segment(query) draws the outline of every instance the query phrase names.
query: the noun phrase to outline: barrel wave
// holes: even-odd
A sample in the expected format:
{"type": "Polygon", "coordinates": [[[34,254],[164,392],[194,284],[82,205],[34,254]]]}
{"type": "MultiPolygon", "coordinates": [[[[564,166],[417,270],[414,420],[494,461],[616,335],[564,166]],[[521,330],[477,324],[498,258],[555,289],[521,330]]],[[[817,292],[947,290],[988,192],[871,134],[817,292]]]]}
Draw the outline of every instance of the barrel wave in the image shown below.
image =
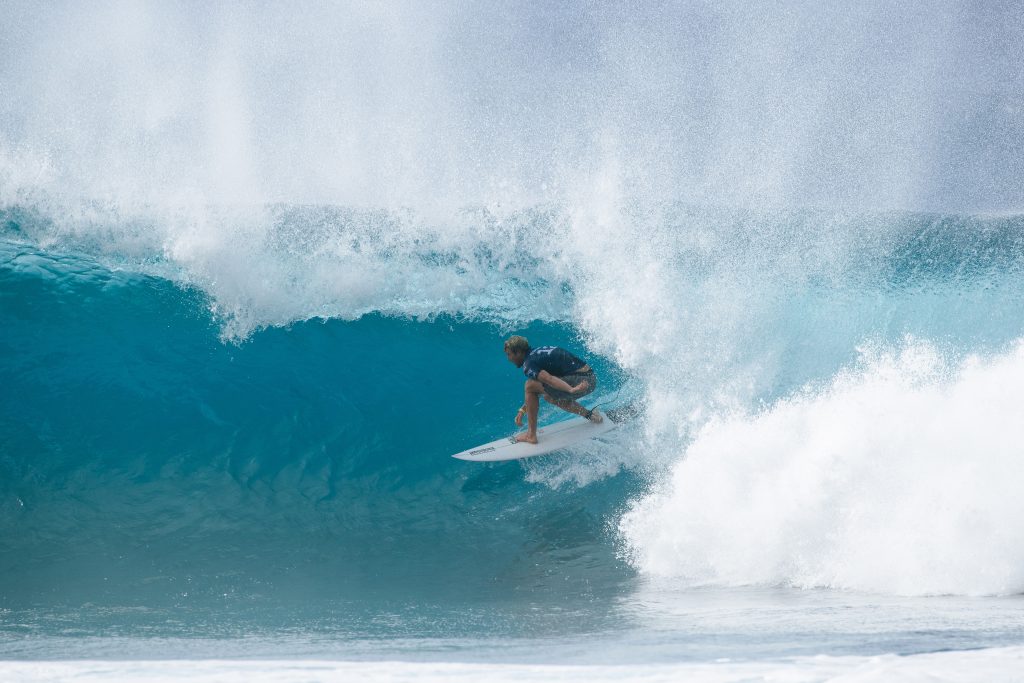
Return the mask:
{"type": "Polygon", "coordinates": [[[583,239],[572,216],[548,208],[499,219],[473,214],[494,231],[451,229],[442,248],[436,225],[344,210],[277,207],[255,213],[269,223],[224,223],[250,239],[198,243],[178,233],[157,252],[136,238],[138,221],[111,215],[103,226],[48,219],[22,207],[7,213],[3,250],[4,382],[4,553],[9,605],[75,601],[237,607],[256,600],[382,604],[406,600],[578,599],[627,591],[636,574],[668,575],[685,584],[833,586],[901,593],[1008,593],[1024,586],[1015,553],[1019,499],[1006,484],[1019,479],[1014,410],[1021,364],[1017,344],[1024,282],[1020,220],[906,214],[829,217],[802,212],[777,215],[717,213],[667,206],[633,220],[659,248],[586,260],[600,234],[589,222],[583,239]],[[585,351],[611,385],[598,400],[642,405],[645,411],[613,440],[526,465],[468,466],[447,455],[510,430],[522,383],[501,352],[501,336],[511,330],[585,351]],[[529,258],[520,247],[556,235],[567,248],[552,259],[529,258]],[[363,290],[326,288],[333,277],[391,284],[363,290]],[[985,557],[985,573],[963,557],[985,557]],[[904,555],[899,573],[885,568],[904,555]],[[405,277],[385,276],[394,263],[405,277]]]}
{"type": "MultiPolygon", "coordinates": [[[[914,652],[1021,642],[1015,597],[990,601],[1000,635],[989,639],[970,599],[1024,594],[1022,433],[1024,314],[1024,27],[1013,3],[862,3],[839,10],[810,3],[488,3],[332,3],[321,6],[4,2],[0,46],[0,612],[9,653],[24,633],[59,634],[249,635],[256,624],[275,637],[293,627],[368,637],[451,636],[462,646],[489,635],[503,648],[518,636],[604,633],[611,642],[639,623],[630,662],[656,650],[677,657],[661,626],[685,636],[699,657],[899,652],[904,633],[914,652]],[[469,464],[448,456],[513,431],[524,378],[501,353],[508,334],[567,347],[597,368],[601,389],[583,403],[634,408],[620,429],[568,451],[519,463],[469,464]],[[873,627],[891,640],[864,639],[860,615],[837,620],[848,639],[803,646],[828,617],[804,610],[761,651],[747,615],[763,616],[757,590],[810,601],[863,592],[897,606],[873,627]],[[952,623],[935,616],[935,594],[955,597],[952,623]],[[725,596],[715,622],[699,602],[707,594],[725,596]],[[951,624],[940,638],[917,637],[939,622],[951,624]],[[904,603],[923,615],[918,623],[900,621],[904,603]]],[[[542,422],[565,417],[546,405],[542,422]]]]}
{"type": "MultiPolygon", "coordinates": [[[[257,332],[242,344],[224,343],[205,295],[156,277],[106,269],[88,256],[41,252],[22,244],[4,243],[3,556],[7,607],[54,603],[239,606],[256,599],[403,601],[415,598],[454,603],[493,594],[552,592],[570,580],[608,591],[630,573],[616,557],[606,519],[635,485],[635,478],[592,476],[587,486],[559,485],[557,473],[518,465],[471,469],[447,456],[455,450],[513,429],[511,419],[522,397],[493,326],[441,317],[425,322],[368,315],[356,322],[316,321],[257,332]]],[[[563,325],[536,325],[529,333],[571,345],[574,332],[563,325]]],[[[591,455],[590,468],[600,467],[600,453],[591,455]]]]}

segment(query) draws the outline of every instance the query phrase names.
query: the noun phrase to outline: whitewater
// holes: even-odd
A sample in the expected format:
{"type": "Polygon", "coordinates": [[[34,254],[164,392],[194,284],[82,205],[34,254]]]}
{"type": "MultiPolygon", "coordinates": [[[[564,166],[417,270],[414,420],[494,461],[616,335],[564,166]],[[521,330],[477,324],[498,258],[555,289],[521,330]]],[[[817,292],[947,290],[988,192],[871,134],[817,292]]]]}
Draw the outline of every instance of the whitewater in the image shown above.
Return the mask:
{"type": "MultiPolygon", "coordinates": [[[[1024,23],[1014,3],[865,3],[843,8],[789,1],[760,8],[740,3],[351,3],[318,4],[0,3],[0,678],[7,680],[394,680],[1019,681],[1024,644],[1024,243],[1024,23]],[[449,455],[512,432],[524,380],[501,351],[509,334],[568,348],[596,368],[601,388],[584,404],[637,409],[623,428],[562,453],[517,463],[467,464],[449,455]]],[[[541,422],[564,417],[545,405],[541,422]]]]}

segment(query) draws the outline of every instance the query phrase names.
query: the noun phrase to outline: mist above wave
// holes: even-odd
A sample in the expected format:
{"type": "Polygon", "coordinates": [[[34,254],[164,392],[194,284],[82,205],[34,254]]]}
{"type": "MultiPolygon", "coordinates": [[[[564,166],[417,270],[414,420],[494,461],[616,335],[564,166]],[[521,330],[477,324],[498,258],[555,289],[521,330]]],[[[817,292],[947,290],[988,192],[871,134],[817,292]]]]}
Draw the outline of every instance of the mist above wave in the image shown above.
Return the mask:
{"type": "Polygon", "coordinates": [[[1012,3],[864,3],[841,9],[793,1],[766,7],[691,2],[626,7],[603,2],[519,3],[514,7],[464,2],[380,6],[354,1],[321,6],[239,6],[178,3],[6,4],[0,63],[0,202],[23,202],[37,189],[68,197],[148,203],[313,203],[368,207],[496,205],[520,207],[565,200],[580,185],[592,185],[610,163],[621,167],[627,194],[699,203],[950,211],[1021,210],[1024,132],[1019,116],[1024,28],[1012,3]]]}

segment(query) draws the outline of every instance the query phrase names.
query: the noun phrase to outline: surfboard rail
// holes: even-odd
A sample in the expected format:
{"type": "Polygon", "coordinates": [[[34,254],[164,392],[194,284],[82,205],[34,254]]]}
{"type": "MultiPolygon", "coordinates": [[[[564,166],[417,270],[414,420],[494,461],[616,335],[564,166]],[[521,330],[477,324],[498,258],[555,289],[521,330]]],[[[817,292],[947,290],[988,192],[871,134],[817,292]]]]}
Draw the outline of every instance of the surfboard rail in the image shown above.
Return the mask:
{"type": "Polygon", "coordinates": [[[595,424],[582,417],[574,417],[547,425],[538,429],[538,444],[516,441],[515,435],[508,436],[470,448],[452,455],[453,458],[476,462],[499,462],[534,457],[547,454],[599,436],[617,427],[619,424],[605,414],[603,422],[595,424]]]}

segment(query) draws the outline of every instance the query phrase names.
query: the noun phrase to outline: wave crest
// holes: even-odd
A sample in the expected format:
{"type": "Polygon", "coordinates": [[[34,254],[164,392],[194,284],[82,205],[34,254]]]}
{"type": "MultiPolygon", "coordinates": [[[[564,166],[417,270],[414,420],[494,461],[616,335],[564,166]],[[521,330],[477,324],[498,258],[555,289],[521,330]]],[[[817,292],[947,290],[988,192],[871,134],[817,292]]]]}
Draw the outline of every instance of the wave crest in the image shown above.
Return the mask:
{"type": "Polygon", "coordinates": [[[988,359],[945,360],[934,346],[910,340],[898,353],[867,352],[860,368],[841,373],[825,390],[796,395],[759,414],[735,416],[714,421],[702,429],[659,490],[636,501],[619,526],[633,563],[646,574],[675,577],[689,584],[782,584],[803,587],[830,587],[904,594],[1006,594],[1024,592],[1024,499],[1018,494],[1024,471],[1020,450],[1024,432],[1018,409],[1024,399],[1024,342],[1004,354],[988,359]]]}

